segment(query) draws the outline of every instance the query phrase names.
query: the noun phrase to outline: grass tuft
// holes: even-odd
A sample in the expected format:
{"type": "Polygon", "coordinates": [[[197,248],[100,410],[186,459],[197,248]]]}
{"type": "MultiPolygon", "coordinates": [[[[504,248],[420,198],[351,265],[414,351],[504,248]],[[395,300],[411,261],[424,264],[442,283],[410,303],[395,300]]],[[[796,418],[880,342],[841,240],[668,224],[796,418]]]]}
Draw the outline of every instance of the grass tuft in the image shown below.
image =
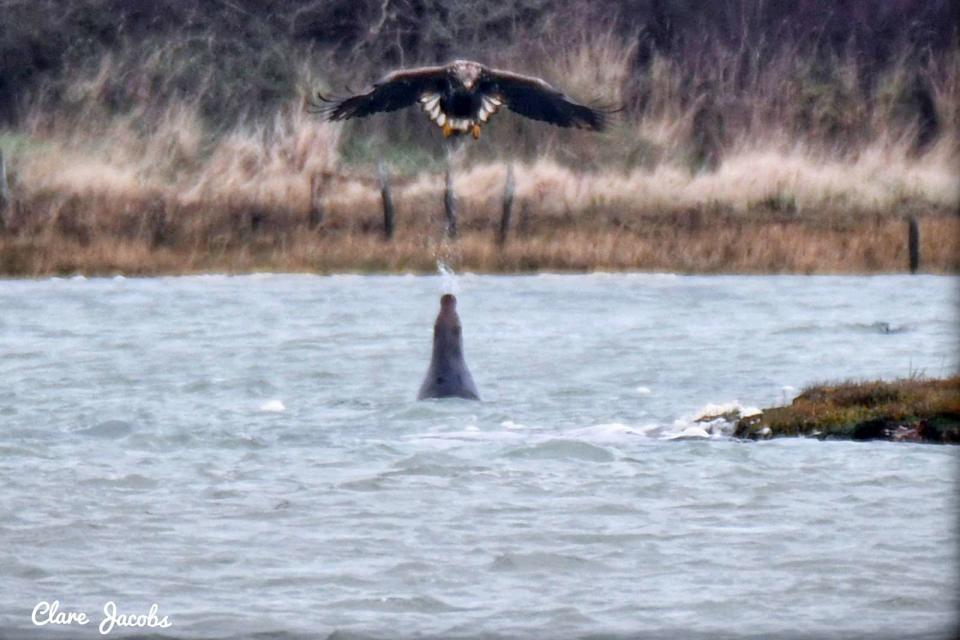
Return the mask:
{"type": "Polygon", "coordinates": [[[823,439],[886,440],[960,444],[960,375],[944,379],[930,379],[915,376],[891,382],[872,381],[819,385],[804,390],[789,406],[765,409],[762,414],[741,419],[734,434],[738,437],[755,439],[783,436],[815,436],[823,439]]]}

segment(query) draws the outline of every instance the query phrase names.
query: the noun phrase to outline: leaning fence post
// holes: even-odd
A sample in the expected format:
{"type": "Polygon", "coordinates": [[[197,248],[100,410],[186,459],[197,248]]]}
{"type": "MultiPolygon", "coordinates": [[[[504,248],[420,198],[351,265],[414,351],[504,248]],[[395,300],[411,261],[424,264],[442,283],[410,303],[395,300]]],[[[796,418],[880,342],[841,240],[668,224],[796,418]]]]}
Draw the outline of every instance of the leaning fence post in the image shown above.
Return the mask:
{"type": "Polygon", "coordinates": [[[498,236],[498,243],[502,248],[506,243],[509,229],[515,190],[515,182],[514,178],[513,165],[508,166],[504,191],[502,215],[501,217],[498,236]]]}
{"type": "Polygon", "coordinates": [[[452,165],[448,155],[448,160],[446,170],[444,200],[444,206],[447,223],[447,234],[448,238],[453,239],[457,238],[458,232],[456,205],[453,181],[453,174],[452,165]]]}
{"type": "Polygon", "coordinates": [[[6,228],[6,212],[11,200],[7,177],[7,172],[6,170],[5,159],[1,148],[0,151],[0,229],[6,228]]]}
{"type": "Polygon", "coordinates": [[[307,221],[308,229],[312,231],[317,229],[321,225],[323,221],[324,214],[320,180],[317,173],[312,173],[310,180],[310,208],[308,214],[307,221]]]}
{"type": "Polygon", "coordinates": [[[920,259],[919,238],[919,229],[917,221],[915,217],[911,217],[908,221],[908,239],[909,267],[912,275],[918,272],[920,259]]]}
{"type": "Polygon", "coordinates": [[[383,227],[384,239],[388,240],[392,239],[394,231],[394,210],[390,186],[389,177],[385,163],[381,161],[378,165],[378,176],[383,208],[383,216],[384,220],[383,227]]]}

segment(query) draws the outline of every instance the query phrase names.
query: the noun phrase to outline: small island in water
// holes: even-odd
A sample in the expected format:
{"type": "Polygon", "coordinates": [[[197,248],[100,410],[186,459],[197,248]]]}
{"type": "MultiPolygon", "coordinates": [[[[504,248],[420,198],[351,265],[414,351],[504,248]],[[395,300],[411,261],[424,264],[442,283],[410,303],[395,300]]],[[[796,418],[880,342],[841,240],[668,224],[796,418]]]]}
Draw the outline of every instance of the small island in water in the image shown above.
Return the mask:
{"type": "Polygon", "coordinates": [[[910,378],[888,382],[874,381],[816,385],[805,390],[788,406],[764,409],[761,413],[739,418],[734,433],[735,437],[755,440],[788,436],[816,437],[822,439],[885,440],[905,442],[960,444],[960,374],[944,379],[910,378]]]}

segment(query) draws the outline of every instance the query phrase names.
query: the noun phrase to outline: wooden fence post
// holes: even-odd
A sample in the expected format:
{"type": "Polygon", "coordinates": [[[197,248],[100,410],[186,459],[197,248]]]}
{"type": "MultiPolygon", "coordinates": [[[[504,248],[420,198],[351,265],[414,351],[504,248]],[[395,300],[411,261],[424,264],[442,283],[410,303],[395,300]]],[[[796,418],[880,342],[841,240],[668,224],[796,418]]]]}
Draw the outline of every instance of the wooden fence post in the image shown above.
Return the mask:
{"type": "Polygon", "coordinates": [[[498,235],[498,243],[501,248],[506,244],[508,235],[515,191],[515,182],[514,178],[513,165],[509,164],[507,172],[503,200],[503,206],[498,235]]]}
{"type": "Polygon", "coordinates": [[[391,240],[394,232],[394,210],[389,179],[389,175],[387,171],[385,163],[381,161],[378,165],[378,176],[383,208],[383,231],[385,240],[391,240]]]}
{"type": "Polygon", "coordinates": [[[908,221],[908,237],[909,267],[912,275],[918,272],[920,260],[919,235],[919,228],[918,223],[915,217],[911,217],[908,221]]]}
{"type": "Polygon", "coordinates": [[[452,164],[448,156],[445,181],[444,204],[445,213],[447,224],[447,236],[451,239],[456,239],[458,235],[458,229],[456,207],[456,201],[453,182],[453,173],[452,164]]]}
{"type": "Polygon", "coordinates": [[[6,228],[7,224],[6,212],[11,200],[7,177],[6,165],[2,149],[0,149],[0,230],[6,228]]]}

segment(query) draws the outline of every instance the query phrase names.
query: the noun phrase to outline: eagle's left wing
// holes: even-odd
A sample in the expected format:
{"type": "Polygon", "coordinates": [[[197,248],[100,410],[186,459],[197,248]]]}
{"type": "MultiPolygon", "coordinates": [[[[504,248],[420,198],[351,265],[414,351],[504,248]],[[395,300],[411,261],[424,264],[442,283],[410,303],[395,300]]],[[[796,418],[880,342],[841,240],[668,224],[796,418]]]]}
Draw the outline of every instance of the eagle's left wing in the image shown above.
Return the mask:
{"type": "Polygon", "coordinates": [[[446,76],[446,68],[441,66],[431,66],[392,72],[374,84],[370,91],[340,100],[318,94],[319,99],[328,104],[316,110],[326,115],[331,121],[365,117],[375,113],[392,111],[413,105],[423,93],[439,89],[446,76]]]}
{"type": "Polygon", "coordinates": [[[486,69],[486,83],[481,83],[481,90],[499,96],[512,111],[529,118],[546,122],[563,127],[572,127],[602,131],[606,126],[610,112],[585,106],[574,101],[546,82],[538,78],[495,69],[486,69]]]}

